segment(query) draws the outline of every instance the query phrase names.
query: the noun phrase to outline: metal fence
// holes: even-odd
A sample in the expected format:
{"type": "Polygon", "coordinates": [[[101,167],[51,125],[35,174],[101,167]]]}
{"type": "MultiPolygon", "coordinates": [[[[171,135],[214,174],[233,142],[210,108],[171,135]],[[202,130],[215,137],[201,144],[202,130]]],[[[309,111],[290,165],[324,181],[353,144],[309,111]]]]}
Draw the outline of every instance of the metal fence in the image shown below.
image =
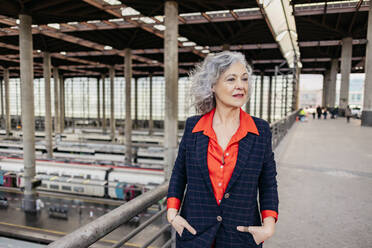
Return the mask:
{"type": "MultiPolygon", "coordinates": [[[[168,181],[155,189],[147,192],[128,202],[108,213],[56,241],[48,245],[49,248],[79,248],[88,247],[96,242],[124,223],[128,222],[131,218],[140,213],[166,196],[168,188],[168,181]]],[[[272,132],[273,149],[275,148],[287,133],[296,120],[299,111],[294,111],[286,117],[281,120],[275,122],[270,125],[272,132]]],[[[166,209],[159,210],[160,211],[112,246],[112,248],[116,248],[123,247],[124,244],[156,220],[161,217],[166,213],[166,209]]],[[[157,232],[152,234],[144,243],[140,248],[145,248],[149,246],[159,237],[165,232],[170,231],[170,225],[166,222],[157,232]]],[[[170,247],[174,239],[174,234],[162,247],[163,248],[170,247]]]]}

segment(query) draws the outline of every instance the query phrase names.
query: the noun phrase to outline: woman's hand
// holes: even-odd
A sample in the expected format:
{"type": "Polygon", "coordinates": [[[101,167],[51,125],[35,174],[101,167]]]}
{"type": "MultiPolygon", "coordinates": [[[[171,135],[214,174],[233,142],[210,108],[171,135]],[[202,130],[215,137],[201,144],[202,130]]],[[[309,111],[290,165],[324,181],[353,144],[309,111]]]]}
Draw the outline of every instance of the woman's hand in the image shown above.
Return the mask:
{"type": "Polygon", "coordinates": [[[264,222],[263,226],[238,226],[237,229],[238,231],[251,233],[257,245],[268,239],[273,236],[273,235],[275,231],[275,219],[272,217],[268,217],[264,219],[264,222]]]}
{"type": "Polygon", "coordinates": [[[184,229],[185,228],[191,233],[194,235],[196,234],[196,230],[182,217],[179,215],[178,214],[178,210],[173,208],[169,208],[167,211],[167,217],[168,221],[175,229],[181,237],[184,229]]]}

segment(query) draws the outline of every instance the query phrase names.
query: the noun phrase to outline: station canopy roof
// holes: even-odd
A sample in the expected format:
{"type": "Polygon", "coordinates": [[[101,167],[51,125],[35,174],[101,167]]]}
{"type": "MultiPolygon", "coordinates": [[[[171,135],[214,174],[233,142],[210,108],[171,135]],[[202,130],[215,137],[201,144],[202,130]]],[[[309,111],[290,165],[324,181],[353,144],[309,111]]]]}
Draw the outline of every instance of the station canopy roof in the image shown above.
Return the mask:
{"type": "MultiPolygon", "coordinates": [[[[9,68],[12,77],[19,77],[19,62],[18,17],[20,13],[32,15],[33,24],[32,28],[33,38],[35,77],[42,77],[42,62],[44,50],[51,53],[53,66],[58,66],[64,77],[83,76],[99,77],[103,73],[107,73],[110,66],[115,66],[116,75],[123,75],[124,61],[124,48],[131,48],[133,56],[133,77],[164,74],[164,0],[122,0],[25,0],[21,1],[3,0],[0,9],[0,67],[9,68]]],[[[270,23],[263,7],[270,4],[271,0],[231,0],[227,1],[213,0],[204,1],[196,0],[178,0],[179,14],[179,76],[185,75],[209,53],[219,52],[226,48],[244,53],[248,61],[253,65],[255,73],[273,74],[276,66],[280,66],[281,73],[287,73],[291,71],[270,23]]],[[[321,73],[330,68],[331,58],[340,58],[343,37],[353,37],[352,72],[364,72],[364,67],[369,1],[322,1],[292,0],[290,4],[294,17],[297,41],[302,67],[302,73],[321,73]]]]}

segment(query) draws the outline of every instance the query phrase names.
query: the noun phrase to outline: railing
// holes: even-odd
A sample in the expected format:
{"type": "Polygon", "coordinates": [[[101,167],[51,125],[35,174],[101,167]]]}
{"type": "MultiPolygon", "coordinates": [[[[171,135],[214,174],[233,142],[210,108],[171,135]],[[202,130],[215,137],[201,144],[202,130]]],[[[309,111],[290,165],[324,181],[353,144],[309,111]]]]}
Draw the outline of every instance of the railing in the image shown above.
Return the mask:
{"type": "MultiPolygon", "coordinates": [[[[168,183],[164,183],[156,188],[141,195],[104,215],[67,235],[48,245],[49,248],[78,248],[89,247],[89,246],[108,234],[115,229],[128,221],[137,214],[142,212],[146,209],[165,197],[167,193],[168,183]]],[[[119,243],[123,244],[148,225],[161,215],[160,213],[153,217],[126,236],[119,243]],[[139,228],[143,228],[138,231],[139,228]]],[[[112,247],[122,247],[116,244],[112,247]]],[[[169,225],[167,225],[169,229],[169,225]]]]}
{"type": "Polygon", "coordinates": [[[299,110],[291,112],[288,116],[271,124],[270,125],[272,133],[272,144],[273,150],[277,147],[280,142],[287,133],[287,132],[292,126],[296,120],[297,115],[298,117],[299,110]]]}
{"type": "MultiPolygon", "coordinates": [[[[155,189],[147,192],[141,195],[93,221],[80,228],[56,241],[48,245],[49,248],[80,248],[87,247],[99,240],[121,225],[129,221],[131,218],[140,213],[166,196],[168,188],[168,183],[165,183],[155,189]]],[[[295,122],[299,111],[295,111],[283,119],[275,122],[270,125],[272,132],[273,149],[277,146],[295,122]]],[[[160,217],[165,214],[166,209],[162,209],[157,213],[111,247],[114,248],[118,248],[123,246],[128,241],[160,217]]],[[[158,238],[163,233],[170,230],[170,225],[165,223],[158,231],[148,238],[140,248],[146,248],[158,238]]],[[[173,234],[171,239],[170,239],[160,248],[165,248],[170,247],[174,240],[175,235],[173,234]]]]}

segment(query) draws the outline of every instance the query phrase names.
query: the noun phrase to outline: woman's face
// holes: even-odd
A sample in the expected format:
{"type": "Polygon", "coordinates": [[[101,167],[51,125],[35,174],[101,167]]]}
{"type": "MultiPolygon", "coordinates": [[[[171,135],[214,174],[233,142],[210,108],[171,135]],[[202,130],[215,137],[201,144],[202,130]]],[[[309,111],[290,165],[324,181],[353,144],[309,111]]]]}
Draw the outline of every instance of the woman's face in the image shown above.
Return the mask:
{"type": "Polygon", "coordinates": [[[236,107],[240,108],[247,102],[248,98],[248,82],[249,78],[247,69],[242,63],[236,62],[231,65],[225,72],[221,74],[217,82],[212,89],[215,94],[217,107],[221,104],[227,107],[236,107]]]}

